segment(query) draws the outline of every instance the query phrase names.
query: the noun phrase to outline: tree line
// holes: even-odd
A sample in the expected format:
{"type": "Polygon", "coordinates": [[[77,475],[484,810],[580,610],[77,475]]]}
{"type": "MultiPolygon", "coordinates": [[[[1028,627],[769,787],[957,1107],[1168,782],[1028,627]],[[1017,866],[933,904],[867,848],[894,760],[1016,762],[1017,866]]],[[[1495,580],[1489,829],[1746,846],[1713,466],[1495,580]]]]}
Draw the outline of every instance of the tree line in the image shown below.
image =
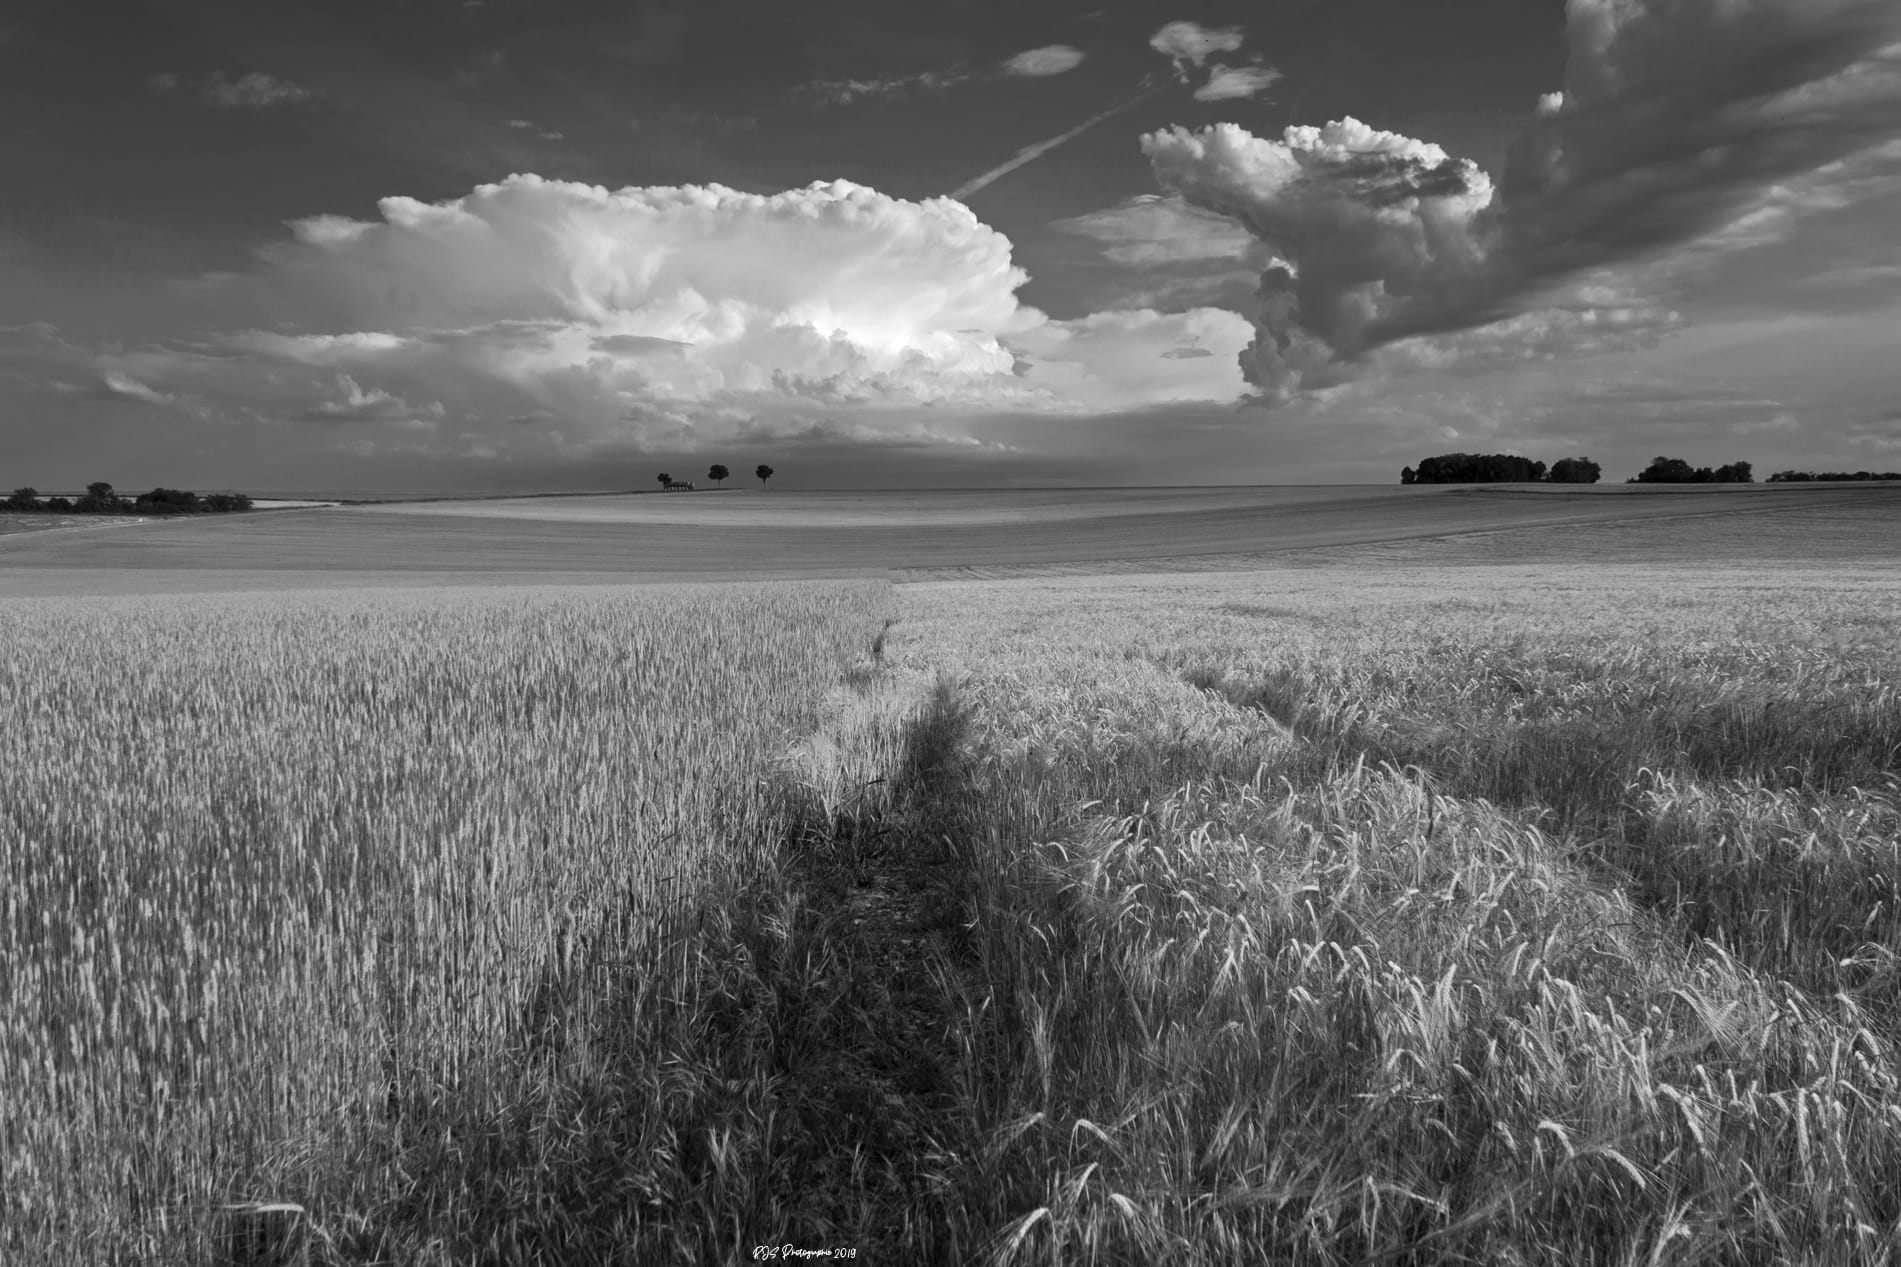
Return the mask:
{"type": "Polygon", "coordinates": [[[1745,461],[1737,461],[1718,468],[1692,468],[1685,460],[1658,456],[1645,469],[1625,482],[1630,484],[1651,483],[1753,483],[1751,464],[1745,461]]]}
{"type": "Polygon", "coordinates": [[[1511,454],[1474,454],[1459,452],[1422,459],[1418,468],[1404,467],[1401,473],[1401,484],[1426,484],[1504,482],[1596,483],[1601,476],[1601,467],[1589,458],[1579,457],[1564,458],[1547,468],[1545,462],[1511,454]]]}
{"type": "MultiPolygon", "coordinates": [[[[657,480],[663,489],[693,491],[694,485],[690,482],[676,480],[670,473],[658,473],[657,480]]],[[[725,478],[731,478],[731,472],[725,465],[716,463],[710,466],[707,477],[721,487],[725,478]]],[[[765,464],[760,464],[755,469],[755,476],[764,486],[775,473],[774,468],[765,464]]]]}
{"type": "Polygon", "coordinates": [[[1892,471],[1877,473],[1864,470],[1853,472],[1804,472],[1791,469],[1777,472],[1769,476],[1766,482],[1835,482],[1858,481],[1901,481],[1901,472],[1892,471]]]}
{"type": "Polygon", "coordinates": [[[10,512],[78,514],[127,514],[158,515],[243,512],[253,509],[252,499],[244,493],[212,493],[201,496],[192,491],[158,487],[132,498],[116,493],[111,484],[102,481],[89,484],[85,495],[78,498],[52,496],[42,499],[36,489],[29,487],[16,488],[0,507],[10,512]]]}
{"type": "MultiPolygon", "coordinates": [[[[1513,454],[1475,454],[1459,452],[1422,459],[1417,468],[1409,466],[1401,470],[1402,485],[1503,482],[1534,482],[1595,484],[1601,477],[1601,466],[1587,457],[1566,457],[1547,467],[1544,462],[1513,454]]],[[[1694,468],[1684,459],[1659,456],[1640,472],[1624,482],[1635,484],[1672,483],[1753,483],[1752,464],[1741,460],[1714,468],[1694,468]]],[[[1771,477],[1771,482],[1814,478],[1857,479],[1883,478],[1867,474],[1814,476],[1783,472],[1771,477]]]]}

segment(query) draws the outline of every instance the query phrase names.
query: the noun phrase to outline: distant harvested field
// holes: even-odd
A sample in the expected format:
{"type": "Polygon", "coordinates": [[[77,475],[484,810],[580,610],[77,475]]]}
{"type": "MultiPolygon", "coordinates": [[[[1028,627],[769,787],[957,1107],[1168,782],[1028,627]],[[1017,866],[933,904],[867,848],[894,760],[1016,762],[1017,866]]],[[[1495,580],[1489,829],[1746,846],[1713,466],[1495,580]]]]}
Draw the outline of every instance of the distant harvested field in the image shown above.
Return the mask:
{"type": "Polygon", "coordinates": [[[501,584],[718,578],[998,575],[1043,571],[1203,570],[1336,560],[1341,549],[1407,566],[1422,549],[1436,562],[1491,562],[1550,557],[1589,560],[1606,548],[1681,558],[1901,558],[1901,489],[1776,487],[1656,489],[1619,486],[1570,492],[1517,488],[1334,487],[877,493],[783,493],[736,490],[703,494],[501,499],[327,508],[149,526],[134,533],[75,534],[0,543],[0,594],[68,594],[463,583],[501,584]]]}
{"type": "Polygon", "coordinates": [[[143,518],[105,515],[72,516],[35,513],[0,513],[0,536],[13,536],[61,529],[127,526],[146,522],[143,518]]]}

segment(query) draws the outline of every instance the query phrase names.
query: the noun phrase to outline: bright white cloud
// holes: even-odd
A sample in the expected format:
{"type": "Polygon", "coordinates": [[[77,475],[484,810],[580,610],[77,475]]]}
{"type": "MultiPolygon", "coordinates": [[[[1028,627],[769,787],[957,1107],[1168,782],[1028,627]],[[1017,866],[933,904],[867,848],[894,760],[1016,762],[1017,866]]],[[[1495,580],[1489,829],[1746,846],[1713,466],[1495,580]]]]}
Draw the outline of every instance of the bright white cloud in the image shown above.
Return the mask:
{"type": "Polygon", "coordinates": [[[1027,275],[1013,263],[1010,242],[953,199],[907,202],[843,180],[762,196],[719,186],[616,189],[516,176],[445,203],[385,198],[377,222],[322,215],[293,223],[293,239],[266,250],[260,273],[208,281],[187,294],[214,313],[254,313],[191,351],[141,353],[114,368],[257,417],[302,422],[402,423],[429,432],[404,444],[497,444],[506,452],[542,443],[570,456],[598,446],[693,448],[737,437],[881,434],[893,443],[963,444],[958,418],[1136,408],[1164,400],[1231,400],[1241,386],[1233,360],[1250,329],[1235,313],[1107,313],[1079,322],[1053,322],[1015,298],[1027,275]]]}
{"type": "Polygon", "coordinates": [[[1208,101],[1249,98],[1257,95],[1284,77],[1278,69],[1262,65],[1231,67],[1217,63],[1211,70],[1208,82],[1192,95],[1196,100],[1208,101]]]}
{"type": "Polygon", "coordinates": [[[1191,21],[1177,21],[1161,26],[1150,39],[1150,46],[1173,62],[1178,79],[1184,83],[1189,82],[1191,68],[1200,68],[1209,56],[1216,53],[1237,51],[1242,45],[1245,36],[1241,28],[1207,28],[1191,21]]]}
{"type": "Polygon", "coordinates": [[[1039,77],[1063,74],[1081,64],[1085,56],[1082,52],[1069,45],[1055,44],[1021,52],[1003,62],[1002,67],[1006,73],[1022,76],[1039,77]]]}

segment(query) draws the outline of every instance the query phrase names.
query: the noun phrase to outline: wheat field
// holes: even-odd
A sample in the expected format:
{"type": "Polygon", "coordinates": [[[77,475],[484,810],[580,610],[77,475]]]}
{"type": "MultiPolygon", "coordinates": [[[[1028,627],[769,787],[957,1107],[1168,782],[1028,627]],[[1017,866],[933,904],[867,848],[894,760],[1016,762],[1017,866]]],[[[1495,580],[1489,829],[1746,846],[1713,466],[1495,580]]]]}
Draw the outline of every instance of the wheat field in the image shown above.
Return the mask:
{"type": "Polygon", "coordinates": [[[12,600],[0,608],[5,775],[4,1220],[6,1261],[263,1261],[217,1242],[244,1203],[275,1203],[308,1263],[727,1263],[764,1251],[917,1263],[1895,1263],[1901,1232],[1901,573],[1877,562],[1437,562],[1439,546],[1406,559],[1223,572],[698,588],[395,589],[159,600],[12,600]]]}
{"type": "Polygon", "coordinates": [[[932,1182],[972,1210],[958,1252],[990,1262],[1892,1263],[1901,1242],[1901,931],[1894,878],[1901,873],[1900,579],[1889,570],[1604,564],[939,584],[909,588],[903,655],[922,654],[955,680],[971,763],[955,799],[987,844],[971,852],[983,913],[978,984],[953,986],[951,1009],[968,1019],[958,1076],[984,1087],[932,1182]]]}
{"type": "Polygon", "coordinates": [[[875,626],[885,588],[846,584],[718,590],[429,592],[148,600],[13,600],[0,607],[0,887],[0,1120],[0,1262],[25,1264],[208,1260],[223,1204],[297,1202],[330,1221],[404,1190],[404,1134],[517,1113],[560,1082],[548,1063],[588,1057],[569,1037],[606,1026],[604,977],[636,974],[683,992],[681,916],[755,870],[781,831],[759,785],[875,626]]]}

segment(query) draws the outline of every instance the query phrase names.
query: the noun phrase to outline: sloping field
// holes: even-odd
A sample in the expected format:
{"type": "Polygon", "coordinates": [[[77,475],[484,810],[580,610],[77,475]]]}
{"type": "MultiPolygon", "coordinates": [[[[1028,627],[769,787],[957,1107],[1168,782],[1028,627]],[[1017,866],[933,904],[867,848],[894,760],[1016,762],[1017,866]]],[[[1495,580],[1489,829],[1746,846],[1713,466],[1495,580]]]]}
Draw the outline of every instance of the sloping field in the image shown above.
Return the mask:
{"type": "Polygon", "coordinates": [[[0,512],[0,537],[4,537],[72,529],[90,529],[131,526],[147,522],[143,517],[88,515],[84,516],[37,513],[14,513],[0,512]]]}
{"type": "Polygon", "coordinates": [[[781,494],[736,490],[711,494],[509,499],[328,508],[139,525],[135,531],[0,540],[0,594],[52,594],[330,587],[361,584],[522,583],[884,575],[1004,575],[1043,571],[1195,570],[1280,564],[1349,546],[1358,562],[1369,548],[1403,566],[1425,547],[1437,563],[1595,557],[1603,549],[1665,550],[1679,558],[1901,558],[1901,489],[1594,490],[1575,493],[1460,488],[1351,487],[781,494]]]}

